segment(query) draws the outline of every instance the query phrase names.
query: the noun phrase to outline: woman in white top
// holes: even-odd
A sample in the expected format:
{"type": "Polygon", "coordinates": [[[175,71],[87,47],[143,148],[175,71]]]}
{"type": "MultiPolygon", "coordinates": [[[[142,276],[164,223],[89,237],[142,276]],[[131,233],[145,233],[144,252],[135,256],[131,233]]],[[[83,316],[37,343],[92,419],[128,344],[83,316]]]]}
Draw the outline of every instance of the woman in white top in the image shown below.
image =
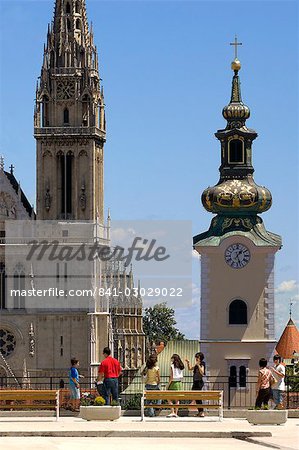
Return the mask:
{"type": "Polygon", "coordinates": [[[285,380],[284,382],[285,374],[285,367],[282,363],[282,358],[278,355],[274,355],[273,359],[274,365],[273,367],[270,367],[270,369],[276,381],[275,383],[271,385],[273,400],[275,404],[275,409],[284,409],[283,402],[283,393],[285,389],[285,380]]]}
{"type": "MultiPolygon", "coordinates": [[[[171,364],[169,380],[168,386],[168,390],[181,390],[181,382],[183,378],[183,375],[184,365],[179,355],[177,354],[173,354],[171,358],[171,364]]],[[[172,408],[170,414],[166,417],[178,417],[177,415],[178,411],[178,408],[172,408]]],[[[169,405],[173,405],[173,401],[169,401],[169,405]]],[[[179,401],[175,402],[178,406],[179,402],[179,401]]]]}

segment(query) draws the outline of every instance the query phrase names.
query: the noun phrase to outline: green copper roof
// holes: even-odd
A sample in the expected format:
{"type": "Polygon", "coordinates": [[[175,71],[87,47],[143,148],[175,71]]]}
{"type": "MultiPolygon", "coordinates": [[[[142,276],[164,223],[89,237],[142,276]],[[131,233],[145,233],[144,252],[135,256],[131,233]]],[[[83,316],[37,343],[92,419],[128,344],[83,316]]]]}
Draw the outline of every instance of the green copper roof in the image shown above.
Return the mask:
{"type": "Polygon", "coordinates": [[[262,220],[259,216],[253,216],[245,217],[247,216],[235,217],[218,215],[212,219],[212,220],[209,230],[198,235],[193,238],[193,245],[196,249],[197,246],[219,246],[223,240],[231,236],[243,236],[248,238],[257,246],[282,247],[282,242],[280,236],[266,230],[262,220]]]}

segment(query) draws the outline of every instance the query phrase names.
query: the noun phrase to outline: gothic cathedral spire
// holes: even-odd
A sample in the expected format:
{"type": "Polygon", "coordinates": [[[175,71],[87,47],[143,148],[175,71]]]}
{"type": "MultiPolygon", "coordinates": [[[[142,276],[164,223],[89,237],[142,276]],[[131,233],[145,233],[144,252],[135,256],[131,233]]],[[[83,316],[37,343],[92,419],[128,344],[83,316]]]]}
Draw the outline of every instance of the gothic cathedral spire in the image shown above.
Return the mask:
{"type": "Polygon", "coordinates": [[[93,32],[88,28],[85,0],[56,0],[53,21],[48,30],[41,71],[36,91],[36,100],[34,116],[34,133],[37,143],[37,219],[94,220],[98,217],[103,224],[103,154],[106,131],[103,90],[100,85],[97,50],[93,40],[93,32]]]}

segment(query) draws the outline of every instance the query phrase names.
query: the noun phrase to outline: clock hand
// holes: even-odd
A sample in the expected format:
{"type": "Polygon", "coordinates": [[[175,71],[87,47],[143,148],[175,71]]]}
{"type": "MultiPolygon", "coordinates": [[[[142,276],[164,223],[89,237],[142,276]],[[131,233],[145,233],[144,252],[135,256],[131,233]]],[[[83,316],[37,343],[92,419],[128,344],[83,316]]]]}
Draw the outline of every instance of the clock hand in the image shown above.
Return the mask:
{"type": "Polygon", "coordinates": [[[236,253],[234,257],[234,259],[238,259],[239,261],[239,258],[238,257],[241,252],[241,250],[237,250],[235,251],[236,253]]]}

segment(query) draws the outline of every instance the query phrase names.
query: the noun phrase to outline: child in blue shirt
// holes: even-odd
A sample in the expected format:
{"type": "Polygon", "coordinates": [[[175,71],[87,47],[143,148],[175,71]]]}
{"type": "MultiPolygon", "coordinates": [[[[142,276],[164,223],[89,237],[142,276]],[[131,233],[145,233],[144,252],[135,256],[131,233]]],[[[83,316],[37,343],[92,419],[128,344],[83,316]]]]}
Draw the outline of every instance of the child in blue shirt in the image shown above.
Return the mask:
{"type": "Polygon", "coordinates": [[[79,364],[79,360],[75,359],[77,358],[72,358],[71,361],[72,366],[69,371],[69,381],[70,397],[70,401],[71,409],[78,412],[79,411],[80,401],[80,385],[79,381],[80,377],[78,370],[79,364]]]}

